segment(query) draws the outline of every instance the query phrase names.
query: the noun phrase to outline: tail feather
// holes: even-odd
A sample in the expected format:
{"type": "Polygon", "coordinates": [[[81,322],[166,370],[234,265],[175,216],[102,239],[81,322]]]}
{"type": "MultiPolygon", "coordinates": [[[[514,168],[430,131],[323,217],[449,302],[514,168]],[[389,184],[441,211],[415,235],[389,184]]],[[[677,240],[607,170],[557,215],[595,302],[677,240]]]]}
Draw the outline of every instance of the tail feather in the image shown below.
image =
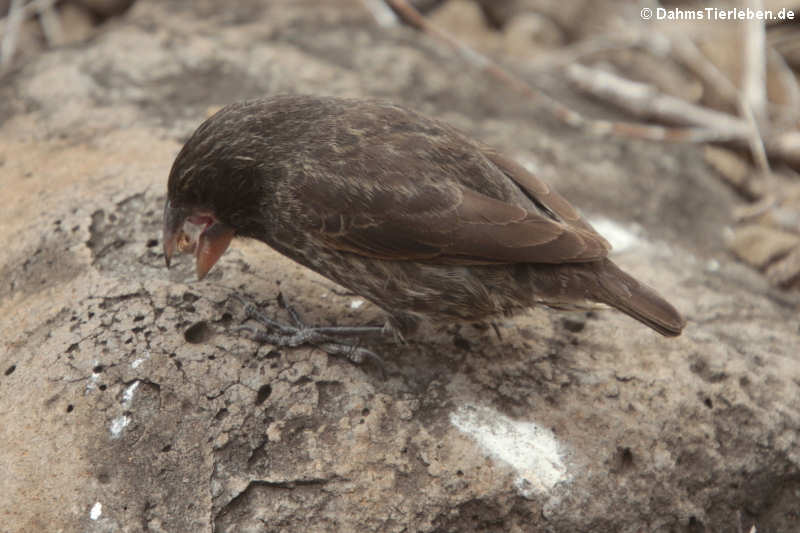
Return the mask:
{"type": "Polygon", "coordinates": [[[599,283],[598,292],[595,296],[597,300],[611,306],[653,329],[664,336],[679,336],[686,323],[677,310],[651,288],[641,283],[623,271],[610,260],[606,260],[599,263],[597,273],[599,283]]]}

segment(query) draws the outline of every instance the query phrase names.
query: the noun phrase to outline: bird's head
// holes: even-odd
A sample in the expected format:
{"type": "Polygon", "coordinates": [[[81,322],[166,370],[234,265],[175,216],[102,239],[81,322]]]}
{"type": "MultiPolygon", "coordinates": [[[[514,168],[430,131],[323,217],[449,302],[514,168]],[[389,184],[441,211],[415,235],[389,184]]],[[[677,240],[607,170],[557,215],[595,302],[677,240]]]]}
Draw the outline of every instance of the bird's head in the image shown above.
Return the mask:
{"type": "Polygon", "coordinates": [[[210,118],[197,129],[178,154],[170,172],[163,222],[163,248],[167,267],[175,253],[194,253],[196,260],[196,270],[199,280],[204,277],[227,249],[234,236],[255,237],[259,232],[254,226],[260,224],[260,201],[266,193],[265,168],[259,157],[264,151],[258,136],[249,131],[247,116],[237,105],[225,108],[210,118]]]}
{"type": "Polygon", "coordinates": [[[212,210],[198,207],[182,206],[176,206],[168,199],[165,206],[164,215],[163,244],[165,259],[168,269],[175,251],[182,253],[194,253],[196,260],[196,272],[199,279],[203,279],[226,250],[235,234],[234,228],[219,220],[212,210]]]}

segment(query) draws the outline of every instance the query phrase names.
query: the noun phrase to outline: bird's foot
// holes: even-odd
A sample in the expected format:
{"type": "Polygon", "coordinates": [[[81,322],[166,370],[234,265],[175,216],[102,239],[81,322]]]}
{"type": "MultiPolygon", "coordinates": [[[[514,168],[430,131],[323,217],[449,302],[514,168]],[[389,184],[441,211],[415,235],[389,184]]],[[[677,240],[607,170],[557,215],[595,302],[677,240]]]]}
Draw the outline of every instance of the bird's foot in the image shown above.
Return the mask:
{"type": "Polygon", "coordinates": [[[238,295],[234,295],[243,305],[246,317],[260,323],[262,327],[251,325],[240,326],[237,330],[250,332],[256,342],[266,343],[285,348],[291,348],[303,345],[313,345],[334,356],[343,356],[355,364],[360,364],[369,359],[383,369],[384,363],[380,356],[369,350],[354,344],[338,340],[365,336],[376,337],[384,335],[382,326],[326,326],[316,327],[306,325],[297,311],[285,301],[283,295],[279,293],[278,302],[289,314],[292,324],[281,323],[268,317],[253,304],[238,295]]]}

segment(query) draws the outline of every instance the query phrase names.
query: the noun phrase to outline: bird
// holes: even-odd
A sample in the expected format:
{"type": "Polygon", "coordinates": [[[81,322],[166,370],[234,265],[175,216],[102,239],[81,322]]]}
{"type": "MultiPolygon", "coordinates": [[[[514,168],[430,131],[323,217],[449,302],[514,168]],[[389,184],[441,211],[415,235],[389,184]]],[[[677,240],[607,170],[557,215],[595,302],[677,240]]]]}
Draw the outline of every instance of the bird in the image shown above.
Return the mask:
{"type": "MultiPolygon", "coordinates": [[[[228,104],[200,125],[178,153],[169,173],[164,214],[163,247],[167,268],[175,252],[194,253],[198,279],[203,279],[235,238],[255,239],[384,309],[388,317],[381,330],[403,339],[414,334],[422,323],[481,322],[514,315],[540,305],[556,309],[579,309],[599,303],[615,308],[664,336],[679,336],[686,323],[681,314],[656,291],[623,271],[608,257],[611,246],[564,197],[517,162],[445,123],[387,101],[291,94],[270,96],[228,104]]],[[[295,326],[283,326],[264,317],[268,327],[278,327],[279,335],[265,338],[294,344],[321,342],[335,348],[335,327],[310,328],[295,319],[295,326]]]]}

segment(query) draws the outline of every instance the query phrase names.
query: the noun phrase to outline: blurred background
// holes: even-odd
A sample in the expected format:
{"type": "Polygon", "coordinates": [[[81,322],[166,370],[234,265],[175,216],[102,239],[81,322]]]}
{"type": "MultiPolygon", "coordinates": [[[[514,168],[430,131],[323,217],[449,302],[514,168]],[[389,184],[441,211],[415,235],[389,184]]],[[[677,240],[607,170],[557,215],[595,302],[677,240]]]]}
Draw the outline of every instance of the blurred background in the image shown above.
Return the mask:
{"type": "MultiPolygon", "coordinates": [[[[800,224],[797,173],[800,168],[800,91],[797,78],[800,67],[800,3],[792,0],[733,0],[725,2],[584,0],[339,0],[326,2],[247,1],[219,7],[210,2],[164,2],[155,17],[188,8],[200,18],[221,12],[220,24],[244,25],[266,14],[286,18],[287,24],[277,25],[267,38],[296,42],[353,70],[361,70],[371,78],[359,84],[362,94],[399,100],[458,122],[459,117],[446,117],[448,108],[464,110],[468,92],[483,94],[478,103],[487,121],[533,106],[540,120],[553,120],[596,136],[645,139],[660,143],[687,143],[701,146],[708,167],[741,200],[730,213],[731,226],[719,229],[730,252],[764,274],[776,287],[796,287],[800,278],[800,224]],[[453,75],[451,85],[433,90],[384,84],[373,78],[382,71],[409,84],[434,85],[447,81],[434,79],[399,52],[380,45],[367,54],[368,32],[390,32],[399,25],[409,25],[419,33],[416,53],[453,75]],[[305,36],[293,12],[313,10],[316,3],[320,16],[354,28],[350,43],[340,43],[331,31],[305,36]]],[[[0,0],[0,68],[7,78],[46,49],[76,46],[114,28],[115,20],[134,7],[135,0],[0,0]]],[[[207,102],[211,108],[239,98],[272,92],[307,90],[292,81],[263,74],[225,83],[218,79],[183,89],[196,103],[207,102]]],[[[321,90],[317,85],[310,91],[355,96],[352,89],[334,83],[321,90]]],[[[151,94],[154,106],[162,105],[164,95],[151,94]]]]}
{"type": "Polygon", "coordinates": [[[0,474],[0,531],[558,531],[694,533],[708,532],[791,533],[800,531],[800,362],[800,0],[707,2],[579,0],[0,0],[0,474]],[[377,344],[388,372],[348,364],[309,347],[283,350],[255,343],[235,329],[246,320],[234,293],[250,299],[272,317],[287,318],[275,298],[282,290],[310,324],[361,324],[382,321],[381,310],[255,241],[235,242],[206,279],[197,283],[189,259],[165,270],[161,234],[167,175],[180,148],[203,120],[232,101],[286,92],[387,99],[449,122],[472,137],[493,145],[557,188],[613,245],[613,261],[663,294],[688,320],[681,337],[665,340],[615,312],[562,313],[539,308],[494,324],[447,324],[428,328],[405,345],[377,344]]]}

